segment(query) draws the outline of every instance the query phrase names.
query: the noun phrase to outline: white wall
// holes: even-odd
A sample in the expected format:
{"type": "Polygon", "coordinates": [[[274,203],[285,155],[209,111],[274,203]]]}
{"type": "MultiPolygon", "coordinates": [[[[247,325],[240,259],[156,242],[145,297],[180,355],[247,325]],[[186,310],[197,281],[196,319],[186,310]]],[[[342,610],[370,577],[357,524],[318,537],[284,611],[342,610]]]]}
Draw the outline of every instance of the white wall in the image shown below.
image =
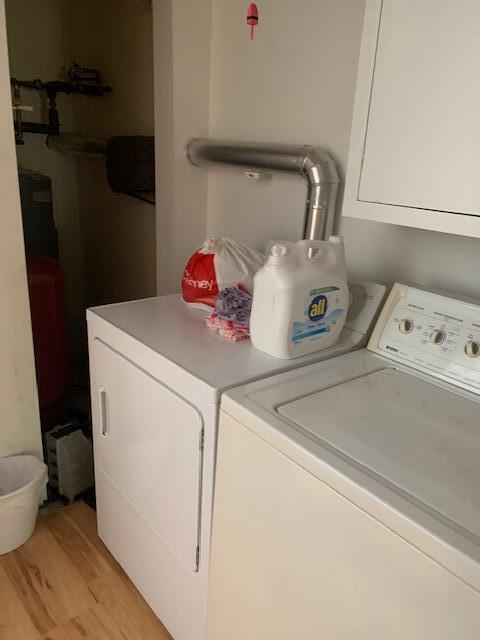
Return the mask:
{"type": "Polygon", "coordinates": [[[2,303],[0,318],[0,404],[2,412],[0,431],[0,456],[23,452],[29,452],[42,456],[38,408],[25,265],[15,149],[11,113],[11,101],[4,6],[4,1],[0,0],[0,226],[0,296],[2,303]]]}
{"type": "MultiPolygon", "coordinates": [[[[260,23],[253,42],[249,40],[245,19],[246,3],[242,0],[212,0],[209,136],[229,139],[305,143],[324,146],[336,159],[342,177],[345,171],[364,6],[363,0],[303,0],[293,4],[288,0],[263,0],[259,3],[260,23]]],[[[343,218],[340,231],[345,235],[350,269],[355,276],[375,279],[388,283],[399,278],[471,295],[479,295],[480,254],[478,240],[343,218]]],[[[209,169],[207,234],[229,235],[258,247],[271,237],[297,239],[301,234],[306,186],[300,178],[275,175],[272,181],[258,184],[247,181],[241,173],[225,169],[209,169]]],[[[179,282],[180,266],[194,246],[183,246],[177,253],[173,282],[179,282]]],[[[187,132],[193,135],[202,133],[193,123],[187,132]]],[[[183,189],[188,192],[190,185],[189,176],[184,176],[183,189]]],[[[196,221],[196,207],[188,213],[191,221],[196,221]]],[[[191,44],[191,55],[198,49],[196,42],[191,44]]],[[[185,93],[177,96],[178,101],[188,98],[185,93]]],[[[174,216],[186,214],[175,209],[174,216]]],[[[198,96],[202,105],[203,87],[198,96]]]]}
{"type": "Polygon", "coordinates": [[[155,124],[156,204],[156,267],[157,293],[161,294],[176,290],[171,281],[171,267],[173,252],[172,242],[174,181],[174,169],[173,154],[174,136],[172,123],[174,119],[173,88],[173,13],[172,0],[154,0],[153,7],[154,100],[155,124]]]}
{"type": "MultiPolygon", "coordinates": [[[[73,103],[75,128],[77,133],[105,139],[119,135],[154,135],[152,10],[147,3],[137,3],[126,0],[65,0],[66,5],[68,36],[74,60],[83,66],[99,68],[104,83],[112,87],[112,93],[97,99],[86,96],[74,96],[73,103]]],[[[77,158],[76,163],[80,221],[85,254],[85,272],[88,306],[93,305],[152,296],[156,291],[155,240],[155,207],[126,195],[111,192],[106,179],[104,159],[77,158]]]]}
{"type": "MultiPolygon", "coordinates": [[[[286,0],[265,0],[259,4],[260,22],[253,41],[249,40],[249,33],[245,21],[245,3],[240,0],[213,0],[210,117],[210,136],[215,137],[257,141],[323,145],[337,158],[347,146],[355,62],[355,51],[358,45],[357,25],[361,18],[361,2],[339,0],[303,0],[293,5],[286,0]]],[[[302,234],[306,189],[306,183],[299,177],[274,174],[271,182],[256,184],[245,179],[240,172],[209,170],[209,232],[231,235],[260,247],[273,236],[298,239],[302,234]]]]}
{"type": "Polygon", "coordinates": [[[157,179],[157,290],[159,294],[178,290],[181,275],[186,259],[204,239],[206,226],[207,184],[207,174],[188,164],[185,153],[185,143],[191,136],[208,136],[210,42],[211,20],[211,1],[193,2],[189,0],[154,0],[155,118],[157,179]]]}

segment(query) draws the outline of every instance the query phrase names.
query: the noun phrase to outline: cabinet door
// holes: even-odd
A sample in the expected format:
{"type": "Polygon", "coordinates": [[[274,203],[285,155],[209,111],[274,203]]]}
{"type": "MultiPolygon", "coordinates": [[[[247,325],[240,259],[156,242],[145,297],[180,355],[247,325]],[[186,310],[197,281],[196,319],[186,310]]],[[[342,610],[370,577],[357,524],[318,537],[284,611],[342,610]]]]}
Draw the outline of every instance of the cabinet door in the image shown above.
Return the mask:
{"type": "MultiPolygon", "coordinates": [[[[102,483],[108,482],[126,498],[133,510],[163,541],[184,566],[193,571],[198,569],[199,518],[201,495],[202,442],[203,419],[198,410],[186,400],[152,376],[96,338],[93,345],[94,378],[93,382],[94,424],[96,479],[98,487],[98,495],[102,495],[102,483]]],[[[130,535],[135,536],[136,523],[132,521],[130,535]]],[[[102,526],[115,527],[116,522],[107,522],[102,526]]],[[[102,504],[97,505],[101,517],[102,504]]]]}
{"type": "Polygon", "coordinates": [[[357,88],[355,114],[353,124],[346,204],[344,214],[480,237],[480,37],[480,3],[476,0],[368,0],[357,88]]]}

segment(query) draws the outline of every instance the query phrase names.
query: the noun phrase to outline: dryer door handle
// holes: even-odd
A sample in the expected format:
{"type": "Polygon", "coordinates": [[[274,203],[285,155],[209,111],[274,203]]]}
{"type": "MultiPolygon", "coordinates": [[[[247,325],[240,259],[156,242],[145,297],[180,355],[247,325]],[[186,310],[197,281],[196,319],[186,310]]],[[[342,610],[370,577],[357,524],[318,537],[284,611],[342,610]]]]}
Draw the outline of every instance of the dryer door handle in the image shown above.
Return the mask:
{"type": "Polygon", "coordinates": [[[98,393],[99,399],[100,423],[100,431],[103,436],[106,436],[108,432],[108,427],[107,404],[107,395],[106,391],[103,387],[99,387],[98,393]]]}

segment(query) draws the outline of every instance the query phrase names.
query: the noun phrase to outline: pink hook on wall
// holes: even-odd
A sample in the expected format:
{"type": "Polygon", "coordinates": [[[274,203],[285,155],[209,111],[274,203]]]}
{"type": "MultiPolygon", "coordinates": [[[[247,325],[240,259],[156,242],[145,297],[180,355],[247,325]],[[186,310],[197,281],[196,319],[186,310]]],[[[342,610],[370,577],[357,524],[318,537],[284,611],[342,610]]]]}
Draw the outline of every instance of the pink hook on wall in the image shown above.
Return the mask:
{"type": "Polygon", "coordinates": [[[250,3],[247,14],[247,23],[250,27],[250,39],[253,40],[254,34],[254,29],[258,24],[259,20],[258,9],[256,3],[250,3]]]}

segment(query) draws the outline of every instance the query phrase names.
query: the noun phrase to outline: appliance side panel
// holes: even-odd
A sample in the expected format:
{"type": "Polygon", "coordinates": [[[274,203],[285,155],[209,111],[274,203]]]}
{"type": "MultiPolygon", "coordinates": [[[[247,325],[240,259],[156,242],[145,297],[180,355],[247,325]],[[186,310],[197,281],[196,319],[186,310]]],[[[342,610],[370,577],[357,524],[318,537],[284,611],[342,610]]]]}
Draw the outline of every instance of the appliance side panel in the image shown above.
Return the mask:
{"type": "Polygon", "coordinates": [[[480,595],[377,521],[270,446],[244,426],[222,412],[220,422],[213,530],[207,635],[209,640],[243,640],[248,637],[289,640],[293,637],[312,639],[322,637],[349,640],[356,638],[364,640],[423,640],[427,637],[448,640],[475,637],[480,623],[480,595]]]}

